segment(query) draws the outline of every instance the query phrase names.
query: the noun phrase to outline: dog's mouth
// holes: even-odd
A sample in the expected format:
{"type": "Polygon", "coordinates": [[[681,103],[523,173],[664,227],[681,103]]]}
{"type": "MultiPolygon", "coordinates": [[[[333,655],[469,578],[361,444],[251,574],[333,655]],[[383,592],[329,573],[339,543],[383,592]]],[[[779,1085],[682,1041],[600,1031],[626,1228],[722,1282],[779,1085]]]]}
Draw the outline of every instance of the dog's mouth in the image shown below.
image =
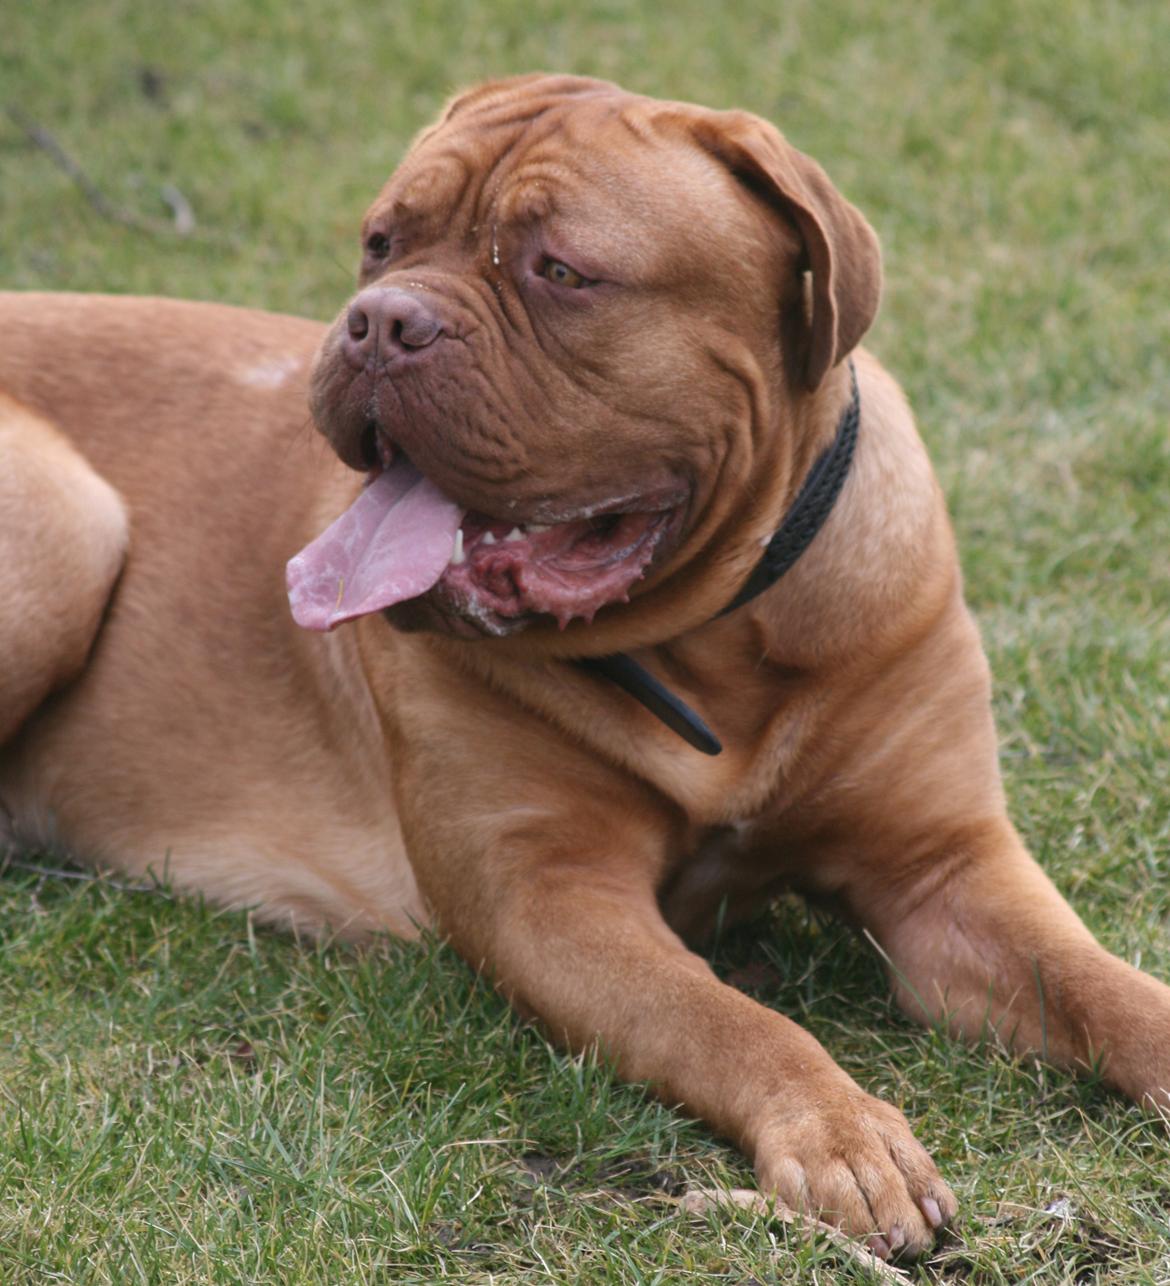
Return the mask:
{"type": "Polygon", "coordinates": [[[379,458],[357,500],[323,533],[288,563],[287,581],[293,617],[301,627],[318,631],[428,595],[443,618],[457,617],[467,627],[458,633],[507,635],[539,615],[553,616],[562,630],[576,618],[589,622],[604,605],[625,601],[680,526],[683,494],[671,487],[576,509],[555,522],[518,522],[464,509],[417,469],[405,454],[379,441],[379,458]]]}

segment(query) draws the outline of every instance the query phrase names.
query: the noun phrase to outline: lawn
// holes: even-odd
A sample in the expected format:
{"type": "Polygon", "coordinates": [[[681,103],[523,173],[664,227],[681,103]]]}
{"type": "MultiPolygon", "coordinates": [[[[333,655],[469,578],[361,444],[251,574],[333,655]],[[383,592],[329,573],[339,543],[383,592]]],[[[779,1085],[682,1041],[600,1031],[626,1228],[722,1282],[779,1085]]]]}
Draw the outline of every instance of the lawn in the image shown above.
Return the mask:
{"type": "MultiPolygon", "coordinates": [[[[1170,979],[1170,126],[1170,6],[1150,0],[986,0],[978,5],[841,0],[653,5],[647,0],[431,0],[426,4],[277,0],[41,0],[6,7],[0,51],[0,286],[164,293],[330,317],[351,287],[360,213],[411,137],[456,86],[489,75],[543,67],[602,75],[654,94],[748,107],[776,121],[872,219],[886,251],[886,302],[868,342],[906,386],[953,508],[969,591],[992,662],[1004,768],[1015,820],[1054,879],[1110,949],[1170,979]]],[[[442,946],[353,950],[254,931],[249,918],[73,872],[45,854],[21,854],[0,880],[0,1280],[7,1282],[630,1282],[865,1282],[868,1271],[748,1214],[687,1218],[670,1200],[686,1185],[747,1183],[738,1154],[591,1061],[556,1053],[442,946]]],[[[1115,1095],[990,1047],[969,1050],[912,1027],[890,1008],[874,954],[836,925],[787,902],[715,948],[718,970],[810,1027],[861,1085],[901,1105],[959,1195],[963,1209],[948,1243],[909,1279],[945,1283],[1170,1283],[1170,1148],[1164,1128],[1115,1095]]]]}

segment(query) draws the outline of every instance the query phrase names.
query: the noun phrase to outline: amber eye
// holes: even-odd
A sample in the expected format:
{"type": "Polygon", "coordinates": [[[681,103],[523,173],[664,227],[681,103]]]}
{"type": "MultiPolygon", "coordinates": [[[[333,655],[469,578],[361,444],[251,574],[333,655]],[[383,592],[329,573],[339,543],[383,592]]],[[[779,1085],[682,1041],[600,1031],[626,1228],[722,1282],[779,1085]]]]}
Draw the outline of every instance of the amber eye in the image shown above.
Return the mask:
{"type": "Polygon", "coordinates": [[[367,237],[365,243],[365,253],[373,259],[383,259],[389,254],[391,242],[388,236],[380,232],[374,232],[367,237]]]}
{"type": "Polygon", "coordinates": [[[540,275],[553,284],[573,289],[580,288],[586,284],[586,279],[572,268],[562,262],[546,258],[540,269],[540,275]]]}

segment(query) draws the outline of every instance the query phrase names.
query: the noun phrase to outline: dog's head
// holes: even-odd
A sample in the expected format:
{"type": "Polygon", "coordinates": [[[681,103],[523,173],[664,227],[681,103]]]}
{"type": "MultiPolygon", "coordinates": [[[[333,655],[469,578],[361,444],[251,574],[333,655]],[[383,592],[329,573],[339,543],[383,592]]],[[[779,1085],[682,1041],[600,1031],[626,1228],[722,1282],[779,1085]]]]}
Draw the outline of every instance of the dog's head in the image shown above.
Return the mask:
{"type": "Polygon", "coordinates": [[[551,651],[581,655],[654,641],[708,618],[730,598],[753,563],[791,485],[801,411],[869,326],[879,301],[880,261],[874,233],[816,165],[759,118],[637,97],[604,82],[532,75],[483,85],[456,98],[414,145],[365,215],[359,289],[327,334],[315,364],[311,405],[317,424],[344,462],[372,476],[354,507],[289,566],[294,613],[316,629],[377,610],[401,628],[435,628],[469,637],[506,635],[525,627],[551,651]]]}

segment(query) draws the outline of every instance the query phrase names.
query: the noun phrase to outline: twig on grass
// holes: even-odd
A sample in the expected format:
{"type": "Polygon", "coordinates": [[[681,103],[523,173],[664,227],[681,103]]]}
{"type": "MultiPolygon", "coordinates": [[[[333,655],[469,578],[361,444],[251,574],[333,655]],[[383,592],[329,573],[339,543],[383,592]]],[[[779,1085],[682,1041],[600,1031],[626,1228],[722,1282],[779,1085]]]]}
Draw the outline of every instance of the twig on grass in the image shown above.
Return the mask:
{"type": "Polygon", "coordinates": [[[734,1189],[694,1188],[678,1198],[667,1198],[687,1214],[704,1215],[714,1209],[742,1209],[785,1223],[806,1237],[814,1235],[825,1238],[846,1258],[871,1272],[879,1282],[903,1285],[911,1280],[904,1271],[880,1259],[865,1246],[843,1234],[840,1230],[813,1218],[798,1214],[752,1190],[734,1189]]]}
{"type": "Polygon", "coordinates": [[[171,211],[173,217],[171,222],[142,216],[110,200],[81,164],[65,148],[50,130],[27,115],[20,107],[10,103],[3,108],[6,114],[31,143],[46,153],[63,173],[75,183],[93,209],[105,219],[148,235],[220,242],[226,239],[218,237],[207,237],[197,233],[194,211],[188,199],[173,183],[163,184],[160,189],[161,198],[171,211]]]}

